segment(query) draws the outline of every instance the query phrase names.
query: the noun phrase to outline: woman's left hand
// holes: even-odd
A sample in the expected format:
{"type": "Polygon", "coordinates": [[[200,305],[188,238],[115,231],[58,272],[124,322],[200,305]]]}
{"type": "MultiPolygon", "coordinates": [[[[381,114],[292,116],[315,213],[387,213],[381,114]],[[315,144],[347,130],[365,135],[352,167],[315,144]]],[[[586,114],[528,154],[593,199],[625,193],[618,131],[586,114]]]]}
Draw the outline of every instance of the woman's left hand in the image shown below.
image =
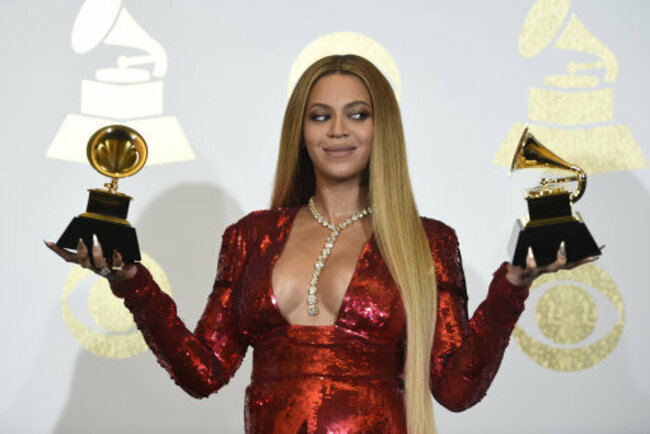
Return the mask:
{"type": "Polygon", "coordinates": [[[541,274],[571,269],[583,264],[597,260],[598,256],[589,257],[573,262],[567,262],[565,245],[564,241],[560,245],[557,254],[555,262],[541,267],[537,265],[532,248],[529,247],[526,259],[526,267],[524,268],[510,264],[508,266],[506,277],[511,284],[519,286],[529,286],[541,274]]]}

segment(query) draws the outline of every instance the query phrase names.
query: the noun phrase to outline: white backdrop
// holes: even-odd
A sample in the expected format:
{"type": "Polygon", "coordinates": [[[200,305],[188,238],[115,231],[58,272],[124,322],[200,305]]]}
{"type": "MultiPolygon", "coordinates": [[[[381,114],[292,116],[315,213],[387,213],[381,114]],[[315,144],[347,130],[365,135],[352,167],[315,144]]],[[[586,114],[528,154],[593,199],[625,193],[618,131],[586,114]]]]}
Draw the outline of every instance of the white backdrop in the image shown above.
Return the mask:
{"type": "MultiPolygon", "coordinates": [[[[412,179],[421,214],[441,219],[457,230],[461,244],[472,311],[484,298],[491,275],[503,259],[513,222],[526,208],[519,190],[534,185],[540,174],[517,174],[508,179],[506,168],[492,163],[513,125],[526,120],[562,132],[598,126],[626,128],[629,145],[579,143],[576,156],[595,158],[604,168],[590,175],[586,196],[576,204],[597,240],[608,245],[595,268],[569,277],[593,297],[599,320],[591,335],[574,344],[559,344],[533,328],[542,323],[535,307],[542,300],[532,294],[519,327],[537,340],[557,349],[593,348],[580,360],[571,355],[563,370],[554,365],[552,351],[531,356],[513,339],[486,399],[459,415],[435,405],[440,432],[556,433],[561,432],[650,432],[650,362],[647,275],[650,174],[641,156],[650,157],[648,59],[650,2],[575,0],[550,45],[533,58],[524,58],[519,49],[520,32],[535,0],[358,2],[235,2],[124,0],[122,5],[155,42],[158,63],[166,55],[168,70],[144,80],[164,83],[162,108],[153,104],[125,122],[160,120],[177,134],[168,154],[182,145],[184,154],[167,164],[149,165],[134,177],[120,182],[120,189],[134,197],[128,219],[137,227],[141,248],[164,269],[181,316],[192,328],[198,319],[214,278],[222,229],[250,211],[268,206],[290,70],[302,49],[321,36],[335,32],[356,32],[373,39],[390,53],[398,69],[402,93],[400,103],[405,126],[412,179]],[[604,80],[611,62],[573,73],[599,77],[597,87],[613,94],[613,107],[598,103],[605,117],[591,125],[559,124],[535,118],[529,88],[550,88],[549,75],[566,75],[568,62],[598,62],[580,37],[573,51],[553,47],[572,13],[615,57],[618,73],[614,80],[604,80]],[[624,324],[622,335],[597,352],[592,345],[617,324],[624,324]],[[612,291],[623,298],[614,308],[607,304],[612,291]],[[579,363],[585,357],[592,366],[582,369],[579,363]],[[601,289],[607,280],[610,292],[601,289]]],[[[81,80],[101,82],[96,70],[115,67],[119,55],[142,55],[137,49],[100,42],[84,54],[74,51],[70,36],[83,1],[0,0],[0,123],[5,165],[0,173],[2,245],[0,268],[5,283],[0,311],[2,345],[0,411],[0,432],[243,432],[244,388],[248,383],[252,350],[230,384],[207,400],[195,401],[173,384],[148,351],[133,356],[139,347],[120,339],[134,332],[101,316],[115,310],[91,278],[74,287],[68,276],[73,266],[58,261],[43,245],[41,239],[56,240],[73,216],[85,211],[87,188],[99,187],[106,181],[88,165],[46,157],[69,114],[88,120],[95,116],[82,107],[81,80]]],[[[87,135],[76,141],[66,136],[61,149],[84,149],[87,135]]],[[[562,95],[580,90],[554,87],[562,95]]]]}

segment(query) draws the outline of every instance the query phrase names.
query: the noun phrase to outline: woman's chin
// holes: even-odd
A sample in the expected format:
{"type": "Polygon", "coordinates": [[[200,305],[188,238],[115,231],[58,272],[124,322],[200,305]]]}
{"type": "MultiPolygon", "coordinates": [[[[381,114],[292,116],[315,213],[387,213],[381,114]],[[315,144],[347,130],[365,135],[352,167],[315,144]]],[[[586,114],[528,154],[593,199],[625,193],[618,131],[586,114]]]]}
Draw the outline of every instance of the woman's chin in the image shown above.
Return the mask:
{"type": "Polygon", "coordinates": [[[359,171],[345,170],[331,170],[333,171],[321,172],[317,173],[317,185],[319,182],[323,182],[327,184],[349,184],[353,185],[360,184],[362,179],[363,174],[363,170],[359,171]]]}

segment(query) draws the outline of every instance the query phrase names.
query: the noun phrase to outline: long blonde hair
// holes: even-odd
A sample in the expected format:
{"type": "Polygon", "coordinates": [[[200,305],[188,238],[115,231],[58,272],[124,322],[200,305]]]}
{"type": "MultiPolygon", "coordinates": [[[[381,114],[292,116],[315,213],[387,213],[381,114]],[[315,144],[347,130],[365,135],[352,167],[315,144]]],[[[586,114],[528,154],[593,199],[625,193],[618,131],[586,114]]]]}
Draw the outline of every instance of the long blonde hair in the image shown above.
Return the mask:
{"type": "Polygon", "coordinates": [[[403,129],[398,105],[391,86],[378,69],[366,59],[353,55],[323,57],[307,69],[298,81],[287,105],[283,124],[271,207],[304,205],[315,192],[315,178],[313,166],[302,143],[303,118],[309,93],[317,80],[324,75],[334,73],[353,74],[363,81],[371,96],[374,114],[374,136],[366,179],[368,183],[369,203],[373,210],[372,221],[374,236],[386,265],[399,288],[405,310],[407,334],[405,372],[405,407],[408,432],[414,434],[435,432],[430,386],[430,365],[437,307],[437,292],[432,257],[412,192],[408,170],[403,129]]]}

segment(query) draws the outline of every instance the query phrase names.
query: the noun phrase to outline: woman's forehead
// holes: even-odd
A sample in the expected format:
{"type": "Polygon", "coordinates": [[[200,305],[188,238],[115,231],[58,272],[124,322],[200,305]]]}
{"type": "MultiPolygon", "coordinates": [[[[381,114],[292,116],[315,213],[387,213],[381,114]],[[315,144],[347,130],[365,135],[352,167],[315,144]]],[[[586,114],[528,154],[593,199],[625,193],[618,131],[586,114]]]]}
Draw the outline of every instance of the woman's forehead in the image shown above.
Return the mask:
{"type": "Polygon", "coordinates": [[[320,103],[327,105],[345,105],[353,101],[360,101],[371,105],[371,98],[367,88],[360,78],[352,74],[333,73],[324,76],[318,79],[312,88],[309,95],[308,104],[320,103]]]}

